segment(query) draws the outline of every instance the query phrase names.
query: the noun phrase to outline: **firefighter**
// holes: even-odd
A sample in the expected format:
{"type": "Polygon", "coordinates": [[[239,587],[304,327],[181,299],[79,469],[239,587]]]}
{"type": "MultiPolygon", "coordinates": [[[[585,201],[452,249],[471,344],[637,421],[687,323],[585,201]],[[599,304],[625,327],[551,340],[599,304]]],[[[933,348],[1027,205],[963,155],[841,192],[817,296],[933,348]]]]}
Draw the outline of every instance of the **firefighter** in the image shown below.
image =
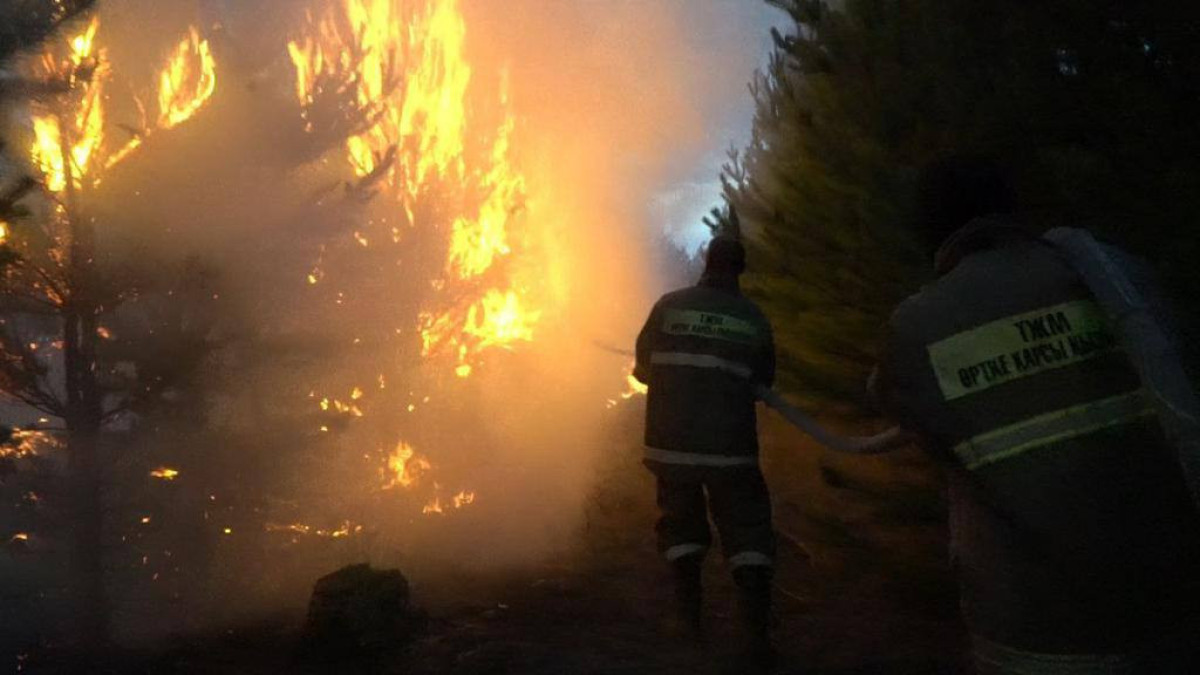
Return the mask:
{"type": "Polygon", "coordinates": [[[1179,460],[1168,445],[1150,393],[1118,339],[1118,329],[1061,249],[1028,231],[1016,221],[1014,191],[994,162],[961,156],[932,166],[921,181],[922,222],[935,262],[936,281],[902,303],[890,319],[884,353],[870,386],[882,410],[905,428],[919,435],[922,445],[948,469],[951,547],[976,667],[981,674],[1177,674],[1199,672],[1200,525],[1179,460]]]}
{"type": "Polygon", "coordinates": [[[773,656],[769,639],[772,567],[775,545],[769,492],[759,467],[756,422],[756,389],[771,387],[776,372],[772,328],[758,307],[740,293],[739,278],[745,268],[745,249],[735,238],[718,235],[708,247],[705,270],[697,285],[667,294],[656,303],[637,339],[635,377],[648,386],[644,463],[656,477],[660,518],[656,527],[660,550],[673,569],[678,625],[697,639],[702,637],[702,564],[712,539],[707,515],[711,510],[732,575],[739,590],[739,610],[749,668],[768,665],[773,656]]]}

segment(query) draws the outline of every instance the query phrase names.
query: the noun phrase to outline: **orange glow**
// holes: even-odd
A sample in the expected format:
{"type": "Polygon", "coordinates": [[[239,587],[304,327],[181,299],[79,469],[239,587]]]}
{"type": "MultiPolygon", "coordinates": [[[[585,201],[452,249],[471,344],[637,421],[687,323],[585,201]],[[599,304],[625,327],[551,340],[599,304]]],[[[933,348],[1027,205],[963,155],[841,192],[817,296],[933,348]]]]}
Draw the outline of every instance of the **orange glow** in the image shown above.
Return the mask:
{"type": "Polygon", "coordinates": [[[289,43],[288,51],[296,71],[296,92],[302,104],[309,105],[323,92],[348,86],[361,113],[376,117],[375,123],[346,141],[350,161],[359,177],[374,173],[382,159],[403,140],[415,139],[402,169],[388,168],[389,180],[415,198],[420,187],[431,177],[462,173],[463,140],[466,134],[465,97],[471,74],[462,56],[465,26],[455,0],[434,0],[417,16],[395,0],[342,0],[319,19],[309,14],[310,35],[289,43]],[[414,65],[402,63],[408,53],[418,60],[414,65]],[[409,66],[401,79],[396,65],[409,66]]]}
{"type": "Polygon", "coordinates": [[[193,117],[212,96],[216,88],[216,65],[207,40],[202,40],[196,28],[191,27],[188,35],[177,46],[167,65],[161,73],[158,97],[160,112],[158,126],[163,129],[171,129],[193,117]]]}
{"type": "MultiPolygon", "coordinates": [[[[643,384],[633,376],[634,363],[630,363],[624,370],[626,387],[625,391],[620,394],[620,400],[629,400],[638,396],[645,396],[648,392],[648,386],[643,384]]],[[[616,399],[609,399],[606,406],[611,409],[619,405],[620,401],[616,399]]]]}
{"type": "MultiPolygon", "coordinates": [[[[472,71],[465,58],[466,25],[457,0],[425,0],[416,10],[400,0],[337,0],[321,15],[308,14],[306,34],[287,46],[295,72],[296,93],[310,132],[337,126],[338,121],[312,119],[323,96],[349,97],[353,109],[347,112],[346,162],[356,175],[384,188],[396,202],[399,216],[412,227],[419,199],[433,191],[448,204],[462,204],[457,213],[446,220],[450,224],[444,280],[434,286],[454,299],[447,306],[427,309],[419,318],[424,357],[445,357],[458,378],[467,378],[475,372],[481,352],[531,341],[543,313],[525,286],[514,281],[513,259],[522,256],[513,229],[526,206],[526,179],[511,157],[516,121],[508,110],[507,84],[502,81],[500,106],[503,121],[484,136],[492,141],[473,153],[471,143],[481,132],[472,128],[470,92],[472,71]]],[[[365,247],[370,241],[364,233],[354,232],[355,239],[365,247]]],[[[400,242],[400,230],[392,227],[390,239],[400,242]]],[[[316,283],[321,278],[314,272],[308,283],[316,283]]]]}
{"type": "Polygon", "coordinates": [[[62,444],[57,438],[48,432],[35,430],[23,430],[15,427],[12,434],[12,444],[0,447],[0,458],[20,459],[29,457],[45,455],[45,451],[61,448],[62,444]]]}
{"type": "Polygon", "coordinates": [[[300,535],[311,535],[328,538],[343,538],[363,533],[363,526],[345,520],[335,529],[325,529],[315,528],[309,525],[301,523],[280,524],[276,523],[266,523],[264,529],[268,532],[282,532],[300,535]]]}
{"type": "Polygon", "coordinates": [[[385,467],[381,472],[385,480],[383,489],[388,490],[396,487],[409,488],[415,485],[423,473],[432,469],[431,463],[425,458],[416,454],[413,448],[406,443],[400,442],[388,456],[385,467]]]}
{"type": "MultiPolygon", "coordinates": [[[[31,159],[44,175],[47,189],[53,192],[64,192],[70,175],[72,187],[77,189],[100,182],[97,169],[109,169],[135,153],[155,129],[146,129],[119,148],[100,159],[106,139],[106,116],[107,86],[111,73],[104,51],[97,46],[100,21],[94,17],[83,32],[68,39],[66,57],[58,60],[50,50],[41,59],[42,75],[66,79],[79,94],[72,111],[34,113],[32,120],[34,139],[31,149],[31,159]]],[[[194,26],[177,48],[160,75],[158,98],[161,107],[156,129],[171,129],[193,117],[210,99],[216,88],[216,65],[207,41],[202,39],[194,26]]]]}
{"type": "Polygon", "coordinates": [[[436,514],[443,514],[444,510],[441,503],[440,497],[435,497],[433,500],[424,506],[422,511],[423,515],[436,514]]]}
{"type": "MultiPolygon", "coordinates": [[[[428,515],[435,514],[440,515],[445,513],[449,509],[459,510],[474,503],[475,499],[475,492],[461,491],[452,497],[444,502],[440,494],[438,494],[423,507],[422,511],[423,515],[428,515]]],[[[440,490],[440,486],[435,486],[435,490],[440,490]]]]}
{"type": "Polygon", "coordinates": [[[150,476],[165,481],[173,481],[178,477],[180,472],[176,469],[165,467],[160,467],[150,472],[150,476]]]}
{"type": "Polygon", "coordinates": [[[60,192],[66,189],[69,174],[74,188],[82,187],[91,167],[91,162],[104,140],[104,87],[108,74],[101,55],[96,52],[96,38],[99,28],[99,18],[93,18],[84,32],[69,39],[68,44],[69,53],[66,60],[56,62],[52,54],[48,53],[43,56],[42,63],[47,75],[68,78],[72,85],[82,89],[81,98],[73,113],[35,115],[33,119],[34,142],[31,149],[31,159],[46,177],[46,187],[53,192],[60,192]],[[79,77],[82,70],[94,68],[88,81],[82,81],[79,77]]]}
{"type": "Polygon", "coordinates": [[[326,412],[330,411],[355,417],[360,418],[364,416],[364,412],[355,402],[361,400],[364,394],[361,388],[356,387],[351,391],[350,398],[351,402],[347,403],[337,399],[333,399],[326,397],[321,399],[318,404],[321,410],[326,412]]]}
{"type": "Polygon", "coordinates": [[[633,375],[634,364],[631,363],[626,370],[626,381],[627,387],[626,391],[621,394],[621,398],[627,400],[640,395],[645,396],[648,392],[648,386],[637,380],[633,375]]]}

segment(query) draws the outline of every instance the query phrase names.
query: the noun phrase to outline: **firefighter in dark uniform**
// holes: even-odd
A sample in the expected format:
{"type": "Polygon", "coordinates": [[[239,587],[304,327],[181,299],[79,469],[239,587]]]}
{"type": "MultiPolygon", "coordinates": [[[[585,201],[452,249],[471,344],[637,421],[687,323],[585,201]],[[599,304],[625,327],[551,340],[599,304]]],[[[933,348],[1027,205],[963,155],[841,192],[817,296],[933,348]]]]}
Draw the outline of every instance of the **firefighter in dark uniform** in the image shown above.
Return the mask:
{"type": "Polygon", "coordinates": [[[667,294],[656,303],[637,339],[635,377],[648,386],[645,438],[645,464],[657,477],[657,500],[662,514],[656,528],[661,552],[673,567],[679,619],[697,637],[701,632],[701,566],[711,541],[708,514],[711,510],[729,566],[740,593],[740,615],[750,657],[770,660],[769,633],[772,563],[775,547],[769,494],[758,464],[755,389],[773,385],[775,358],[771,326],[758,307],[740,293],[739,278],[745,267],[745,252],[738,240],[720,235],[708,247],[705,272],[697,285],[667,294]]]}
{"type": "Polygon", "coordinates": [[[924,221],[936,250],[936,281],[903,303],[891,317],[884,355],[870,385],[882,409],[905,428],[920,434],[923,446],[948,468],[952,550],[977,668],[981,674],[1176,674],[1200,672],[1196,618],[1200,612],[1200,528],[1177,457],[1173,456],[1131,361],[1118,345],[1113,326],[1082,281],[1053,245],[1028,233],[1011,218],[1016,200],[1001,171],[985,160],[958,157],[927,170],[922,189],[924,221]]]}

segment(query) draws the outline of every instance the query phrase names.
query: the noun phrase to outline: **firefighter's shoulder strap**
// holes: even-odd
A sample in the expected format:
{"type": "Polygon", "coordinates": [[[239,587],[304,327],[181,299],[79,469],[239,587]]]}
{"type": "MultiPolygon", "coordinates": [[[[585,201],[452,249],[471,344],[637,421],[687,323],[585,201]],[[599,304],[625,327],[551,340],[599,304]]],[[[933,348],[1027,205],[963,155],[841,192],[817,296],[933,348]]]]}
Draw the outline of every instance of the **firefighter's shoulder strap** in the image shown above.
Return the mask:
{"type": "Polygon", "coordinates": [[[1045,239],[1062,253],[1082,279],[1113,324],[1117,339],[1131,360],[1145,389],[1151,396],[1167,439],[1176,452],[1195,502],[1200,506],[1200,400],[1184,368],[1183,361],[1173,337],[1156,312],[1146,293],[1153,289],[1140,289],[1130,277],[1129,270],[1117,260],[1087,231],[1073,228],[1057,228],[1045,233],[1045,239]]]}

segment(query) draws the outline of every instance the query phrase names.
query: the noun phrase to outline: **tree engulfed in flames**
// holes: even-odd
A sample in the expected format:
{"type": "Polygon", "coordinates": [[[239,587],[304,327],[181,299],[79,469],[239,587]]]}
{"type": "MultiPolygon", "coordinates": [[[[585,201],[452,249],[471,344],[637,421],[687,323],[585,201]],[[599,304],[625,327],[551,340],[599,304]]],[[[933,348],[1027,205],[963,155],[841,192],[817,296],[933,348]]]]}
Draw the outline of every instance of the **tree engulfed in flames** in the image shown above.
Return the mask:
{"type": "Polygon", "coordinates": [[[73,93],[78,91],[78,100],[60,109],[43,111],[33,116],[34,141],[31,150],[31,159],[44,175],[47,189],[57,193],[68,189],[68,179],[73,190],[97,184],[100,178],[97,168],[110,169],[131,155],[156,130],[174,128],[192,118],[211,99],[216,87],[216,64],[207,41],[193,28],[172,54],[159,77],[159,115],[153,128],[142,119],[142,130],[122,147],[112,152],[101,162],[100,157],[106,147],[106,88],[112,74],[103,49],[98,47],[99,19],[94,17],[85,30],[69,39],[65,56],[58,56],[51,50],[42,55],[40,68],[42,76],[65,81],[73,93]]]}
{"type": "MultiPolygon", "coordinates": [[[[419,226],[416,215],[419,200],[436,191],[439,200],[469,204],[452,222],[443,275],[434,286],[454,290],[450,307],[428,309],[419,315],[423,357],[450,354],[456,375],[470,377],[481,352],[531,341],[542,312],[534,308],[529,287],[515,279],[510,267],[521,252],[513,231],[525,206],[526,180],[512,161],[512,137],[516,125],[503,92],[500,103],[507,113],[479,167],[468,161],[470,124],[467,101],[473,72],[465,60],[466,25],[456,0],[429,0],[417,11],[399,0],[337,0],[321,15],[307,15],[308,34],[288,44],[296,75],[296,89],[309,132],[342,131],[345,135],[345,158],[356,175],[367,184],[384,186],[409,228],[419,226]]],[[[393,226],[393,240],[401,241],[404,231],[393,226]]],[[[313,284],[322,276],[315,271],[308,279],[313,284]]]]}
{"type": "MultiPolygon", "coordinates": [[[[461,379],[473,375],[483,353],[531,341],[543,313],[517,270],[535,270],[541,263],[527,245],[526,180],[514,161],[513,142],[517,124],[509,106],[507,75],[500,73],[497,121],[480,133],[480,121],[471,115],[472,70],[466,59],[467,24],[456,0],[329,0],[322,11],[308,11],[302,35],[291,41],[287,48],[295,71],[295,90],[307,132],[319,137],[337,139],[347,168],[358,178],[358,185],[383,198],[391,242],[401,244],[410,229],[437,233],[446,253],[437,278],[429,279],[436,296],[414,318],[421,335],[421,357],[444,365],[461,379]],[[429,202],[437,203],[439,216],[429,216],[429,202]]],[[[401,441],[386,454],[380,471],[383,490],[415,488],[434,470],[431,461],[401,441]]],[[[473,504],[476,495],[471,491],[447,492],[434,481],[423,514],[439,514],[473,504]]],[[[359,407],[322,402],[322,410],[352,415],[359,407]]],[[[307,277],[308,284],[319,284],[326,276],[319,263],[307,277]]],[[[366,248],[374,238],[355,230],[356,243],[366,248]]]]}

